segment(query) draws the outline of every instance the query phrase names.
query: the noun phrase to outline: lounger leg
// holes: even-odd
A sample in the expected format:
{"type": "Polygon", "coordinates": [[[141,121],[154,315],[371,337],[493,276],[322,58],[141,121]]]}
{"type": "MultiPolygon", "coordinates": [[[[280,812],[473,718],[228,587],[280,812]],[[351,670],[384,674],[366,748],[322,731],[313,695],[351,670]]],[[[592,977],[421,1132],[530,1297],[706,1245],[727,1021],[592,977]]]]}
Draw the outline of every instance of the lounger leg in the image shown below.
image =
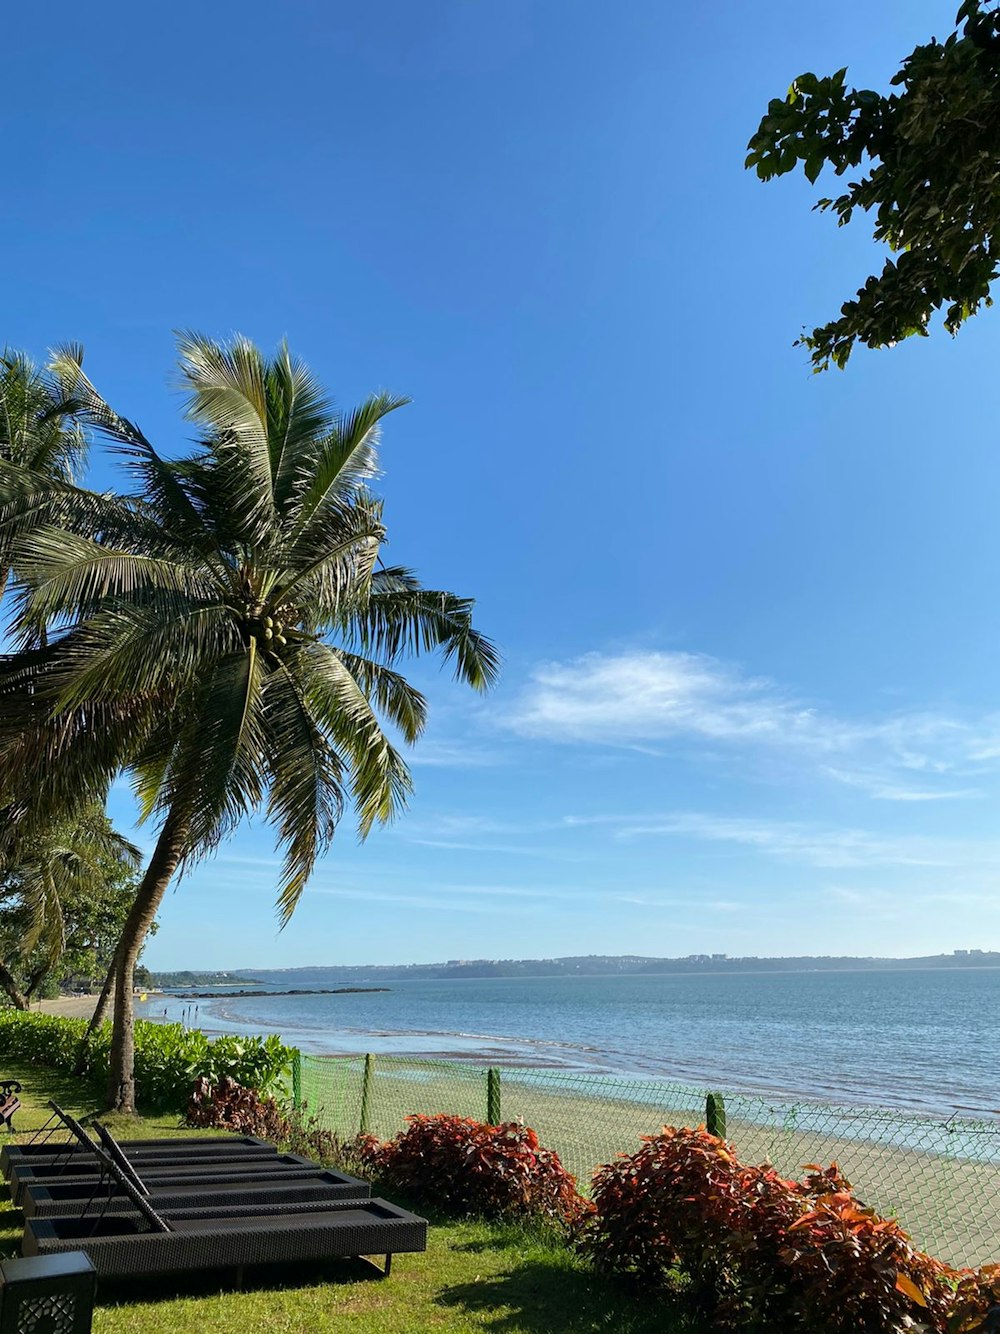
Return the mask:
{"type": "Polygon", "coordinates": [[[383,1270],[383,1277],[389,1277],[391,1273],[392,1259],[392,1253],[385,1255],[385,1262],[383,1270]]]}

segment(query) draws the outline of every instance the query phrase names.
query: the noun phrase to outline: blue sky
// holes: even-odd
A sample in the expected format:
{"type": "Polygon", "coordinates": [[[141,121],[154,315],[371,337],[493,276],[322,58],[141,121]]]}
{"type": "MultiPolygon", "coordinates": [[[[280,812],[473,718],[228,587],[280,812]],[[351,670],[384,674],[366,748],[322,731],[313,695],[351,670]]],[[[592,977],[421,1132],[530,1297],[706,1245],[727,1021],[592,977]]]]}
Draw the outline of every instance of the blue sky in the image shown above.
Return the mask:
{"type": "MultiPolygon", "coordinates": [[[[954,6],[941,0],[706,6],[603,0],[371,0],[365,4],[68,5],[7,15],[3,340],[36,354],[67,338],[86,343],[88,369],[107,397],[170,452],[186,442],[170,377],[173,327],[291,342],[345,404],[381,386],[413,397],[387,427],[383,450],[391,558],[417,567],[428,583],[477,596],[480,622],[505,651],[504,683],[485,701],[466,694],[427,662],[414,670],[433,702],[429,736],[413,757],[416,791],[408,816],[360,849],[346,823],[289,927],[278,936],[272,906],[277,867],[267,829],[249,828],[170,892],[146,959],[155,966],[248,966],[609,952],[908,953],[1000,944],[1000,692],[996,604],[998,456],[993,393],[1000,315],[985,313],[953,342],[946,335],[854,359],[847,373],[813,377],[792,341],[802,325],[828,318],[881,259],[865,235],[814,214],[804,181],[763,186],[742,171],[743,147],[765,106],[798,72],[849,66],[853,81],[882,87],[913,42],[948,29],[954,6]]],[[[112,468],[97,454],[91,480],[110,485],[112,468]]]]}

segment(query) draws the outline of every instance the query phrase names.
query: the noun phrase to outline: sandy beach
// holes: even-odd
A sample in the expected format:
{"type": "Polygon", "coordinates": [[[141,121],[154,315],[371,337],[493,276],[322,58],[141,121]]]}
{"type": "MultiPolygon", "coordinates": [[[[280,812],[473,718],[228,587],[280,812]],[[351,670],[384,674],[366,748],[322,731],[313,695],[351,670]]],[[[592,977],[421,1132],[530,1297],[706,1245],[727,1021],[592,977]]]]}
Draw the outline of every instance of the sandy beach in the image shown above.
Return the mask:
{"type": "Polygon", "coordinates": [[[62,1017],[81,1018],[89,1019],[93,1014],[98,998],[94,996],[62,996],[53,999],[36,1002],[31,1007],[32,1011],[57,1015],[62,1017]]]}
{"type": "MultiPolygon", "coordinates": [[[[98,1000],[98,996],[61,996],[53,999],[36,1002],[31,1006],[32,1011],[51,1014],[65,1017],[91,1019],[98,1000]]],[[[156,995],[156,992],[144,993],[150,995],[156,995]]],[[[154,1018],[150,1014],[142,1017],[154,1018]]]]}

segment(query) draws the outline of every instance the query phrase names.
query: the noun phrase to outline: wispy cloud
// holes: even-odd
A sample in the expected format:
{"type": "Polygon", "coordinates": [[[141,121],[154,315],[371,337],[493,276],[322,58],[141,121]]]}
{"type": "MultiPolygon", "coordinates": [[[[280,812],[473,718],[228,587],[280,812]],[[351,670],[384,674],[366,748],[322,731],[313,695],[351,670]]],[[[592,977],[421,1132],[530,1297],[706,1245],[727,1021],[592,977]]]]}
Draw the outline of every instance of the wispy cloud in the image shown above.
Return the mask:
{"type": "Polygon", "coordinates": [[[945,801],[977,799],[986,795],[983,789],[975,787],[934,789],[923,787],[914,787],[888,781],[879,774],[861,771],[855,772],[832,767],[825,767],[823,772],[843,784],[861,789],[874,799],[905,802],[945,801]]]}
{"type": "Polygon", "coordinates": [[[459,768],[483,768],[496,766],[505,762],[503,757],[494,750],[461,741],[448,741],[430,738],[422,740],[404,754],[407,762],[411,767],[459,768]]]}
{"type": "Polygon", "coordinates": [[[1000,720],[992,715],[971,721],[928,710],[899,713],[880,718],[845,718],[799,698],[769,678],[748,675],[709,656],[691,653],[638,651],[611,655],[591,653],[567,662],[538,666],[505,720],[508,727],[521,736],[559,742],[599,744],[656,751],[657,743],[699,745],[716,753],[720,747],[768,752],[810,767],[837,782],[862,789],[878,800],[906,802],[969,799],[982,794],[967,778],[995,768],[1000,757],[1000,720]]]}
{"type": "Polygon", "coordinates": [[[917,835],[885,836],[863,830],[821,826],[801,822],[730,817],[694,812],[679,812],[652,820],[621,819],[617,837],[628,839],[655,836],[681,837],[754,849],[767,856],[820,868],[853,868],[879,866],[920,867],[949,867],[968,864],[971,858],[1000,861],[1000,848],[970,848],[969,843],[931,839],[917,835]]]}
{"type": "Polygon", "coordinates": [[[673,909],[692,910],[716,913],[735,913],[743,910],[746,905],[730,900],[724,900],[699,897],[669,897],[627,894],[615,896],[617,902],[633,906],[658,909],[673,909]]]}

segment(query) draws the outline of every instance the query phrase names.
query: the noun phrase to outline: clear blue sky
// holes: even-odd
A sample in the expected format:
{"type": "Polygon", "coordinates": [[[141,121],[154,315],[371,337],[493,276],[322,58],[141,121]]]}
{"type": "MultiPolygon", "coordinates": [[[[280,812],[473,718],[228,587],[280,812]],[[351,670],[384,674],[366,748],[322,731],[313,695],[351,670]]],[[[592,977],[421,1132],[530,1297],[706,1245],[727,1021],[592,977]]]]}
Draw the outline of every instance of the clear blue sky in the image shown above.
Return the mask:
{"type": "MultiPolygon", "coordinates": [[[[170,451],[185,443],[170,379],[173,327],[291,342],[345,403],[382,386],[414,398],[386,430],[383,458],[392,559],[417,566],[428,582],[477,596],[480,622],[506,653],[503,686],[481,702],[421,666],[434,708],[409,815],[359,849],[347,823],[288,929],[278,936],[272,911],[275,865],[266,829],[249,828],[169,894],[147,962],[165,967],[421,960],[595,952],[894,953],[999,945],[1000,763],[996,379],[1000,313],[986,313],[961,334],[856,357],[847,373],[813,377],[792,341],[803,324],[825,319],[881,259],[865,234],[810,213],[811,190],[795,180],[764,187],[741,170],[745,142],[766,105],[798,72],[850,66],[853,81],[882,87],[915,40],[949,29],[955,0],[687,5],[650,0],[370,0],[364,4],[54,4],[6,14],[2,340],[41,356],[55,341],[83,340],[90,372],[107,397],[170,451]]],[[[91,480],[110,485],[113,470],[98,454],[91,480]]]]}

